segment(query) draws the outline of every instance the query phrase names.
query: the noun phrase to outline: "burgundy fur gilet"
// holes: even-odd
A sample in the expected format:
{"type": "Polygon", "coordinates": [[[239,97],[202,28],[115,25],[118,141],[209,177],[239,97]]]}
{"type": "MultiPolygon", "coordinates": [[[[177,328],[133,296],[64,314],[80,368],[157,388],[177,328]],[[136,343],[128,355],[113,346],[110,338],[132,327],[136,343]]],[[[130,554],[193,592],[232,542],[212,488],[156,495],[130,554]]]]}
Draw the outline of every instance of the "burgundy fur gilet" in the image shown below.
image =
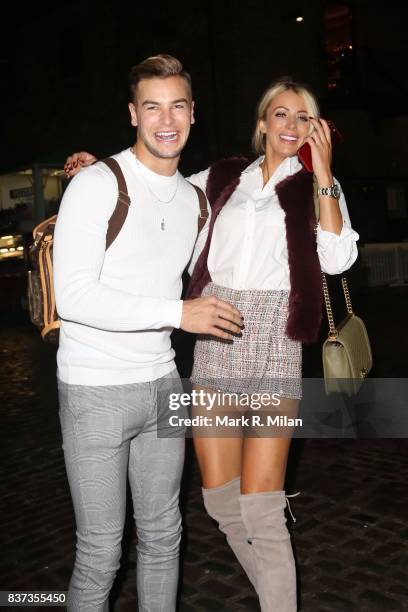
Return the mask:
{"type": "MultiPolygon", "coordinates": [[[[306,343],[316,342],[321,322],[322,300],[321,271],[316,248],[315,227],[316,221],[314,209],[312,174],[303,169],[276,184],[276,192],[281,206],[285,213],[286,232],[290,278],[289,311],[286,332],[289,338],[306,343]]],[[[188,298],[199,297],[205,285],[211,280],[207,265],[207,260],[214,226],[217,216],[240,182],[240,174],[250,163],[248,159],[237,157],[218,161],[211,166],[206,187],[206,193],[212,209],[210,225],[207,240],[194,268],[187,292],[188,298]]]]}

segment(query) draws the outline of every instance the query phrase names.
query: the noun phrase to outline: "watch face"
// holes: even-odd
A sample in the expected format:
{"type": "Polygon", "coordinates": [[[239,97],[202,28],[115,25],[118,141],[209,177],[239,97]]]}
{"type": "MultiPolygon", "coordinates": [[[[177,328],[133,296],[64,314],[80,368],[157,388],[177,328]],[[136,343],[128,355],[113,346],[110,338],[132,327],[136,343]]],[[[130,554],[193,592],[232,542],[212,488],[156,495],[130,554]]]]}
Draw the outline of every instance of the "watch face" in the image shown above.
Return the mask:
{"type": "Polygon", "coordinates": [[[332,192],[334,197],[338,199],[340,196],[340,190],[338,185],[336,183],[332,188],[332,192]]]}

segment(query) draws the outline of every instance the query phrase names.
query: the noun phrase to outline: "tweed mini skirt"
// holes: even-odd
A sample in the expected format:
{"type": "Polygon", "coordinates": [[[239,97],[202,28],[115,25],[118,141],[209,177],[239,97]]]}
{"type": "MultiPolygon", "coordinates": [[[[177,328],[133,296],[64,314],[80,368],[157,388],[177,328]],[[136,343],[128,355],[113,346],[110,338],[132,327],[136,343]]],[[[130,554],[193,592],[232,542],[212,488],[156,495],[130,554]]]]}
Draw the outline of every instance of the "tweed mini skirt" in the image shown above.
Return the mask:
{"type": "Polygon", "coordinates": [[[302,348],[301,342],[290,339],[285,334],[288,315],[288,304],[289,292],[281,290],[237,290],[221,286],[210,281],[203,290],[202,296],[214,295],[220,299],[230,302],[240,311],[244,319],[244,328],[241,336],[233,338],[233,342],[206,335],[199,336],[195,345],[194,362],[191,378],[192,383],[217,391],[233,393],[252,393],[261,392],[278,393],[283,397],[301,399],[301,385],[302,348]]]}

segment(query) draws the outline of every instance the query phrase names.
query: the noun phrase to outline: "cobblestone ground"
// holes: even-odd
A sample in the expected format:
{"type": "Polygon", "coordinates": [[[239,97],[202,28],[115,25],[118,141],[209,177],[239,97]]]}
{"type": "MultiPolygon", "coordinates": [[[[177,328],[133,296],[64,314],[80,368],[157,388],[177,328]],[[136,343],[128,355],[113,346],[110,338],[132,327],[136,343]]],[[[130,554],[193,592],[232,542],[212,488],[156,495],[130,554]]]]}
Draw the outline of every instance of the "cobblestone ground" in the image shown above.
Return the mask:
{"type": "MultiPolygon", "coordinates": [[[[290,523],[299,571],[301,608],[303,612],[408,610],[407,563],[407,440],[349,440],[297,440],[293,443],[286,490],[303,492],[291,504],[297,523],[290,523]]],[[[40,342],[37,332],[25,320],[3,323],[0,329],[0,347],[2,362],[0,373],[0,403],[2,414],[0,440],[1,533],[0,590],[66,590],[73,562],[74,546],[74,520],[62,456],[55,383],[55,351],[40,342]]],[[[200,484],[189,442],[181,503],[184,517],[183,578],[180,594],[179,612],[219,610],[259,610],[252,588],[214,524],[204,512],[200,494],[200,484]]],[[[359,304],[374,342],[377,376],[406,376],[408,349],[401,339],[400,330],[405,328],[406,290],[375,291],[361,296],[359,304]]],[[[122,564],[112,595],[112,609],[116,612],[136,611],[134,535],[129,508],[122,564]]]]}

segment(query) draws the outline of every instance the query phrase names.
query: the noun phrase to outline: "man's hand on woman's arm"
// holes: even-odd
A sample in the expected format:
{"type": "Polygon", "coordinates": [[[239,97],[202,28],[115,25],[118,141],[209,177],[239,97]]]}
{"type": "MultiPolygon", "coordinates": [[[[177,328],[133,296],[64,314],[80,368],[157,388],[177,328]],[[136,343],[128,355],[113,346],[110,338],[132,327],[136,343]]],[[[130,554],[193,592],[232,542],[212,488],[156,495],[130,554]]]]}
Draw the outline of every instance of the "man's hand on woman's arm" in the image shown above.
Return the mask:
{"type": "Polygon", "coordinates": [[[97,158],[92,154],[85,151],[76,152],[71,155],[67,158],[64,166],[64,170],[67,177],[72,177],[76,175],[81,169],[81,168],[89,166],[96,162],[97,158]]]}

